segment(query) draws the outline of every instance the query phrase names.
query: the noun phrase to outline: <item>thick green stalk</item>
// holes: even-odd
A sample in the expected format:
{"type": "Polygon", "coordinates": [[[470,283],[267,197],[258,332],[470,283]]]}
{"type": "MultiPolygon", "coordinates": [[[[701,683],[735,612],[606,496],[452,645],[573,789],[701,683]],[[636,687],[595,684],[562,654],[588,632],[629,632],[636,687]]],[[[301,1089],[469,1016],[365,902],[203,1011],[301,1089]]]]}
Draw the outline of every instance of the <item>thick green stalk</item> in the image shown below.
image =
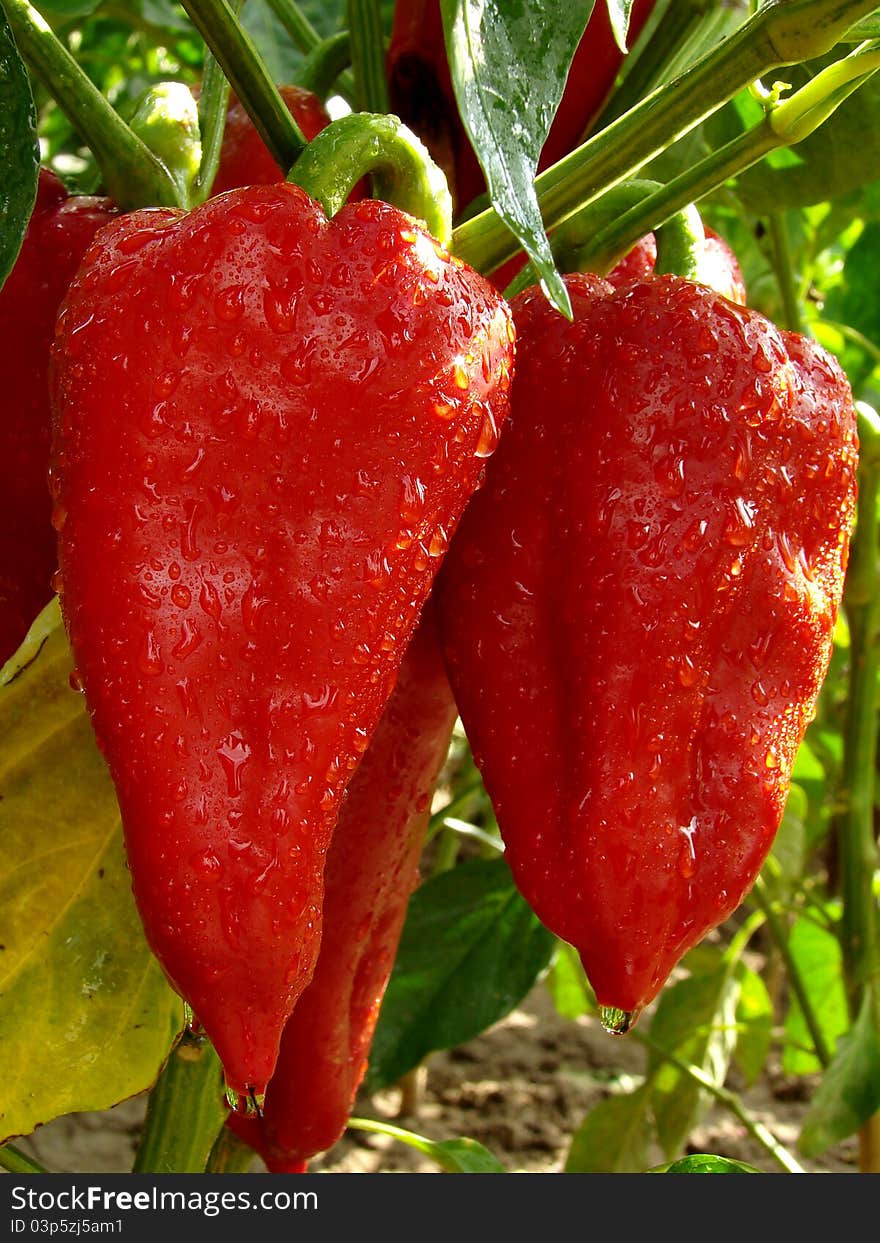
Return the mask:
{"type": "Polygon", "coordinates": [[[321,43],[322,37],[296,3],[292,0],[267,0],[268,4],[287,31],[296,47],[304,54],[308,54],[321,43]]]}
{"type": "Polygon", "coordinates": [[[878,733],[877,690],[880,667],[880,542],[878,538],[877,506],[880,493],[880,419],[875,411],[860,403],[859,414],[860,455],[858,517],[851,548],[843,602],[850,631],[850,660],[849,691],[843,753],[843,811],[838,822],[840,884],[843,903],[841,930],[843,954],[852,1014],[859,1012],[865,986],[878,969],[877,906],[872,887],[878,860],[874,823],[875,770],[878,733]]]}
{"type": "Polygon", "coordinates": [[[223,1074],[219,1059],[207,1040],[185,1035],[172,1053],[150,1095],[144,1129],[133,1169],[133,1173],[202,1173],[227,1114],[224,1104],[223,1074]]]}
{"type": "Polygon", "coordinates": [[[350,36],[348,31],[343,31],[323,41],[305,57],[297,76],[299,85],[313,93],[323,100],[328,96],[344,70],[351,62],[350,36]]]}
{"type": "Polygon", "coordinates": [[[76,62],[35,8],[25,0],[1,0],[19,50],[27,64],[68,118],[94,155],[108,193],[125,211],[144,206],[180,206],[178,192],[173,179],[160,161],[124,122],[76,62]]]}
{"type": "Polygon", "coordinates": [[[205,1172],[215,1174],[227,1174],[248,1173],[251,1169],[256,1155],[253,1149],[232,1132],[225,1124],[221,1129],[208,1158],[205,1172]]]}
{"type": "MultiPolygon", "coordinates": [[[[876,0],[785,0],[762,8],[725,41],[688,68],[681,76],[661,87],[536,179],[536,189],[546,227],[554,227],[573,212],[639,169],[673,141],[683,136],[737,93],[772,68],[819,56],[830,50],[852,24],[872,11],[876,0]]],[[[520,247],[496,212],[489,209],[463,223],[454,234],[454,252],[472,265],[491,271],[510,258],[520,247]]]]}
{"type": "Polygon", "coordinates": [[[0,1168],[4,1169],[11,1173],[24,1174],[43,1174],[48,1172],[35,1161],[9,1143],[0,1148],[0,1168]]]}
{"type": "Polygon", "coordinates": [[[220,65],[267,147],[281,168],[290,169],[306,145],[305,137],[288,110],[266,66],[249,36],[242,28],[227,0],[181,0],[182,5],[220,65]]]}
{"type": "Polygon", "coordinates": [[[769,230],[773,251],[773,267],[782,300],[783,314],[782,327],[794,332],[803,332],[802,318],[794,275],[792,254],[786,218],[784,212],[773,212],[769,218],[769,230]]]}
{"type": "Polygon", "coordinates": [[[346,9],[351,42],[351,57],[355,86],[354,106],[356,111],[382,114],[390,112],[390,101],[385,72],[385,52],[379,0],[347,0],[346,9]]]}
{"type": "MultiPolygon", "coordinates": [[[[199,123],[202,145],[202,154],[199,170],[192,189],[193,200],[197,203],[204,201],[210,194],[218,170],[230,93],[229,83],[216,59],[210,52],[206,52],[199,105],[199,123]]],[[[238,15],[241,10],[243,0],[235,0],[233,11],[238,15]]]]}

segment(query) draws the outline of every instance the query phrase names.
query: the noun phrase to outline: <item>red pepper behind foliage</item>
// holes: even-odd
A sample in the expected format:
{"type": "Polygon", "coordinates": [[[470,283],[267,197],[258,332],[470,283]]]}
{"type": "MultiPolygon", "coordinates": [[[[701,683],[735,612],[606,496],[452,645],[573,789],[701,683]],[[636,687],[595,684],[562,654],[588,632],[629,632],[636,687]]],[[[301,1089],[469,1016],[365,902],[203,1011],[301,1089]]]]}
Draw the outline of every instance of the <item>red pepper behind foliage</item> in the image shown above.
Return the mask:
{"type": "Polygon", "coordinates": [[[300,1172],[310,1157],[329,1148],[342,1136],[365,1068],[381,1001],[393,964],[411,892],[416,883],[420,855],[436,779],[447,751],[456,711],[438,648],[432,610],[425,614],[402,664],[399,681],[344,800],[327,859],[324,902],[324,931],[315,974],[286,1024],[278,1064],[267,1091],[262,1119],[232,1115],[228,1125],[263,1156],[272,1172],[300,1172]]]}
{"type": "Polygon", "coordinates": [[[51,579],[57,565],[56,538],[50,522],[51,504],[47,481],[50,429],[48,378],[49,355],[58,307],[95,232],[112,218],[115,209],[108,199],[68,195],[58,177],[41,168],[36,201],[19,256],[0,294],[0,387],[5,410],[0,425],[0,665],[16,650],[37,614],[53,598],[51,579]]]}
{"type": "MultiPolygon", "coordinates": [[[[392,108],[422,139],[446,175],[459,210],[486,189],[484,176],[459,117],[446,56],[439,0],[396,0],[387,67],[392,108]]],[[[624,59],[615,42],[604,0],[596,4],[574,57],[560,105],[540,157],[538,171],[547,168],[579,145],[586,130],[600,111],[613,86],[624,59]]],[[[628,41],[631,47],[651,13],[656,0],[634,0],[628,41]]]]}
{"type": "Polygon", "coordinates": [[[547,926],[578,948],[600,1004],[635,1014],[650,1002],[683,954],[736,908],[755,879],[780,822],[794,760],[830,657],[855,502],[856,422],[849,384],[834,360],[811,340],[779,331],[760,315],[675,276],[657,277],[616,290],[596,276],[567,277],[576,319],[568,324],[535,288],[514,299],[518,359],[511,417],[483,488],[470,505],[437,586],[444,646],[459,711],[493,802],[517,884],[547,926]]]}
{"type": "Polygon", "coordinates": [[[343,794],[376,726],[449,538],[475,487],[507,411],[513,330],[507,305],[483,278],[444,252],[410,216],[375,200],[346,205],[331,221],[301,189],[283,182],[228,192],[187,213],[157,209],[134,212],[104,230],[88,254],[61,310],[54,356],[54,491],[65,521],[59,536],[65,620],[93,722],[118,792],[134,889],[149,943],[213,1041],[234,1090],[263,1092],[274,1067],[283,1024],[313,972],[319,945],[324,858],[343,794]]]}
{"type": "MultiPolygon", "coordinates": [[[[242,104],[233,97],[228,109],[218,171],[212,189],[213,195],[246,185],[271,184],[285,179],[288,171],[279,166],[267,148],[242,104]]],[[[329,124],[330,119],[320,100],[312,93],[298,86],[285,86],[278,88],[288,109],[309,142],[329,124]]]]}

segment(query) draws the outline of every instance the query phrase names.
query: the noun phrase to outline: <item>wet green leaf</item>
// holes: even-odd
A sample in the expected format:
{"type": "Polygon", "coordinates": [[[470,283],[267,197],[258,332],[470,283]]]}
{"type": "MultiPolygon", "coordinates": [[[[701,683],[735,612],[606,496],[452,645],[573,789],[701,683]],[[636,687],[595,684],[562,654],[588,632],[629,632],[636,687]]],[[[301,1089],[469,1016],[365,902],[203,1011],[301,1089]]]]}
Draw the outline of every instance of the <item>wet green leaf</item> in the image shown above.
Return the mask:
{"type": "Polygon", "coordinates": [[[37,140],[36,116],[29,78],[14,42],[4,13],[0,7],[0,288],[5,281],[17,258],[35,200],[40,156],[37,140]]]}
{"type": "Polygon", "coordinates": [[[653,1172],[661,1172],[669,1174],[753,1174],[761,1172],[755,1168],[741,1162],[710,1154],[693,1154],[678,1160],[663,1168],[653,1172]]]}
{"type": "Polygon", "coordinates": [[[383,1003],[373,1043],[367,1086],[370,1091],[394,1082],[423,1059],[429,1052],[465,1043],[510,1012],[521,1001],[549,962],[557,940],[541,925],[514,887],[508,864],[502,859],[468,861],[427,881],[412,897],[396,962],[383,1003]]]}
{"type": "Polygon", "coordinates": [[[563,92],[570,64],[593,8],[592,0],[556,6],[549,22],[546,5],[540,0],[441,0],[446,43],[453,84],[461,117],[484,173],[494,207],[531,257],[557,309],[569,311],[568,293],[556,269],[545,233],[533,185],[538,159],[563,92]]]}
{"type": "Polygon", "coordinates": [[[103,1109],[148,1087],[155,1079],[174,1037],[183,1027],[183,1008],[147,947],[132,898],[115,795],[104,761],[97,750],[82,699],[68,685],[72,662],[55,601],[39,617],[21,649],[0,672],[0,943],[0,1037],[7,1065],[16,1067],[0,1088],[0,1137],[26,1134],[53,1117],[73,1111],[103,1109]]]}
{"type": "Polygon", "coordinates": [[[808,1110],[799,1139],[799,1147],[806,1157],[814,1157],[854,1133],[880,1109],[880,1017],[872,989],[867,989],[858,1018],[850,1031],[840,1041],[836,1056],[828,1068],[808,1110]]]}

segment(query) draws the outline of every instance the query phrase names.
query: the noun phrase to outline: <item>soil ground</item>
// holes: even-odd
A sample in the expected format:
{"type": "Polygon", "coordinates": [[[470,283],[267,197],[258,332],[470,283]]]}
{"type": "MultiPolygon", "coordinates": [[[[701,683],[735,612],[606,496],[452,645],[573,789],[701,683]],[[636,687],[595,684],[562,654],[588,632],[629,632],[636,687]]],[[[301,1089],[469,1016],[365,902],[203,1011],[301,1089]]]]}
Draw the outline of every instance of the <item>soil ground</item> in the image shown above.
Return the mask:
{"type": "MultiPolygon", "coordinates": [[[[468,1136],[486,1145],[511,1172],[555,1172],[563,1170],[571,1137],[589,1110],[606,1094],[630,1088],[644,1069],[644,1052],[638,1044],[608,1037],[595,1020],[586,1017],[574,1022],[557,1017],[546,990],[540,984],[514,1013],[466,1046],[433,1055],[420,1073],[415,1112],[401,1113],[402,1093],[397,1089],[357,1100],[355,1114],[383,1118],[437,1140],[468,1136]]],[[[129,1169],[144,1109],[142,1096],[103,1113],[71,1115],[48,1124],[18,1144],[51,1170],[70,1172],[123,1172],[129,1169]]],[[[312,1162],[314,1172],[437,1172],[437,1167],[414,1150],[384,1136],[350,1130],[330,1152],[312,1162]]],[[[759,1084],[741,1093],[749,1112],[794,1154],[800,1126],[814,1085],[812,1080],[787,1078],[770,1068],[759,1084]]],[[[729,1112],[713,1106],[693,1134],[690,1151],[715,1153],[745,1162],[767,1172],[779,1172],[778,1166],[729,1112]]],[[[857,1172],[856,1142],[852,1139],[803,1167],[810,1172],[857,1172]]],[[[656,1149],[651,1160],[660,1164],[664,1155],[656,1149]]],[[[255,1157],[254,1171],[264,1168],[255,1157]]],[[[743,1088],[733,1078],[730,1087],[743,1088]]]]}

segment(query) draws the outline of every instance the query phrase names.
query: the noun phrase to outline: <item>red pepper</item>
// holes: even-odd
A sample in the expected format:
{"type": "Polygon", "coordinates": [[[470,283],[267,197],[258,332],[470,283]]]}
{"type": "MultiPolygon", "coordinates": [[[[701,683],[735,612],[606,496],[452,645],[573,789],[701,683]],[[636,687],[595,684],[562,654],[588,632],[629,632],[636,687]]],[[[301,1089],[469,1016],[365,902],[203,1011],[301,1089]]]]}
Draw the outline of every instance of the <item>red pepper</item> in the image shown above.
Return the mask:
{"type": "MultiPolygon", "coordinates": [[[[420,136],[446,174],[457,205],[462,208],[485,190],[485,179],[458,113],[445,50],[440,0],[396,0],[387,67],[392,110],[420,136]]],[[[624,58],[614,39],[606,4],[598,3],[594,8],[574,56],[561,102],[541,153],[537,171],[545,169],[578,146],[613,87],[624,58]]],[[[650,16],[656,0],[635,0],[630,18],[629,43],[631,47],[650,16]]]]}
{"type": "Polygon", "coordinates": [[[228,192],[187,214],[164,209],[133,212],[104,231],[87,255],[61,312],[55,351],[55,461],[53,469],[66,623],[98,739],[116,782],[136,898],[151,946],[217,1047],[233,1090],[262,1092],[273,1070],[283,1023],[312,974],[318,950],[324,857],[343,793],[375,727],[452,530],[476,484],[506,412],[513,330],[506,305],[481,277],[446,254],[412,217],[374,200],[346,206],[331,220],[300,188],[282,183],[228,192]]]}
{"type": "Polygon", "coordinates": [[[49,451],[50,421],[48,383],[49,355],[59,304],[96,230],[111,219],[115,209],[108,199],[68,195],[57,176],[41,168],[36,202],[17,261],[0,293],[0,385],[5,408],[0,431],[0,665],[15,651],[40,609],[52,598],[51,578],[57,564],[55,536],[50,525],[51,504],[46,481],[49,451]]]}
{"type": "Polygon", "coordinates": [[[569,325],[534,288],[513,301],[518,343],[511,419],[484,486],[468,510],[438,585],[445,649],[458,707],[493,802],[517,884],[544,923],[578,949],[601,1005],[624,1013],[608,1020],[622,1028],[654,997],[682,954],[733,911],[755,879],[780,822],[794,759],[828,664],[854,511],[857,428],[850,389],[836,362],[809,339],[779,331],[760,315],[675,276],[664,276],[614,289],[596,276],[567,277],[576,319],[569,325]]]}
{"type": "MultiPolygon", "coordinates": [[[[285,179],[288,170],[281,169],[270,153],[241,103],[233,96],[228,109],[218,171],[212,190],[213,195],[246,185],[269,184],[285,179]]],[[[328,125],[330,119],[320,100],[311,92],[295,85],[279,87],[281,95],[308,142],[328,125]]]]}
{"type": "Polygon", "coordinates": [[[342,1135],[365,1069],[381,1001],[395,957],[411,891],[415,885],[433,788],[447,751],[456,710],[441,661],[432,612],[424,616],[401,667],[400,678],[366,754],[348,789],[328,855],[325,877],[324,932],[315,974],[285,1026],[278,1064],[267,1091],[262,1119],[231,1115],[229,1126],[261,1153],[272,1172],[301,1172],[310,1157],[331,1147],[342,1135]]]}

